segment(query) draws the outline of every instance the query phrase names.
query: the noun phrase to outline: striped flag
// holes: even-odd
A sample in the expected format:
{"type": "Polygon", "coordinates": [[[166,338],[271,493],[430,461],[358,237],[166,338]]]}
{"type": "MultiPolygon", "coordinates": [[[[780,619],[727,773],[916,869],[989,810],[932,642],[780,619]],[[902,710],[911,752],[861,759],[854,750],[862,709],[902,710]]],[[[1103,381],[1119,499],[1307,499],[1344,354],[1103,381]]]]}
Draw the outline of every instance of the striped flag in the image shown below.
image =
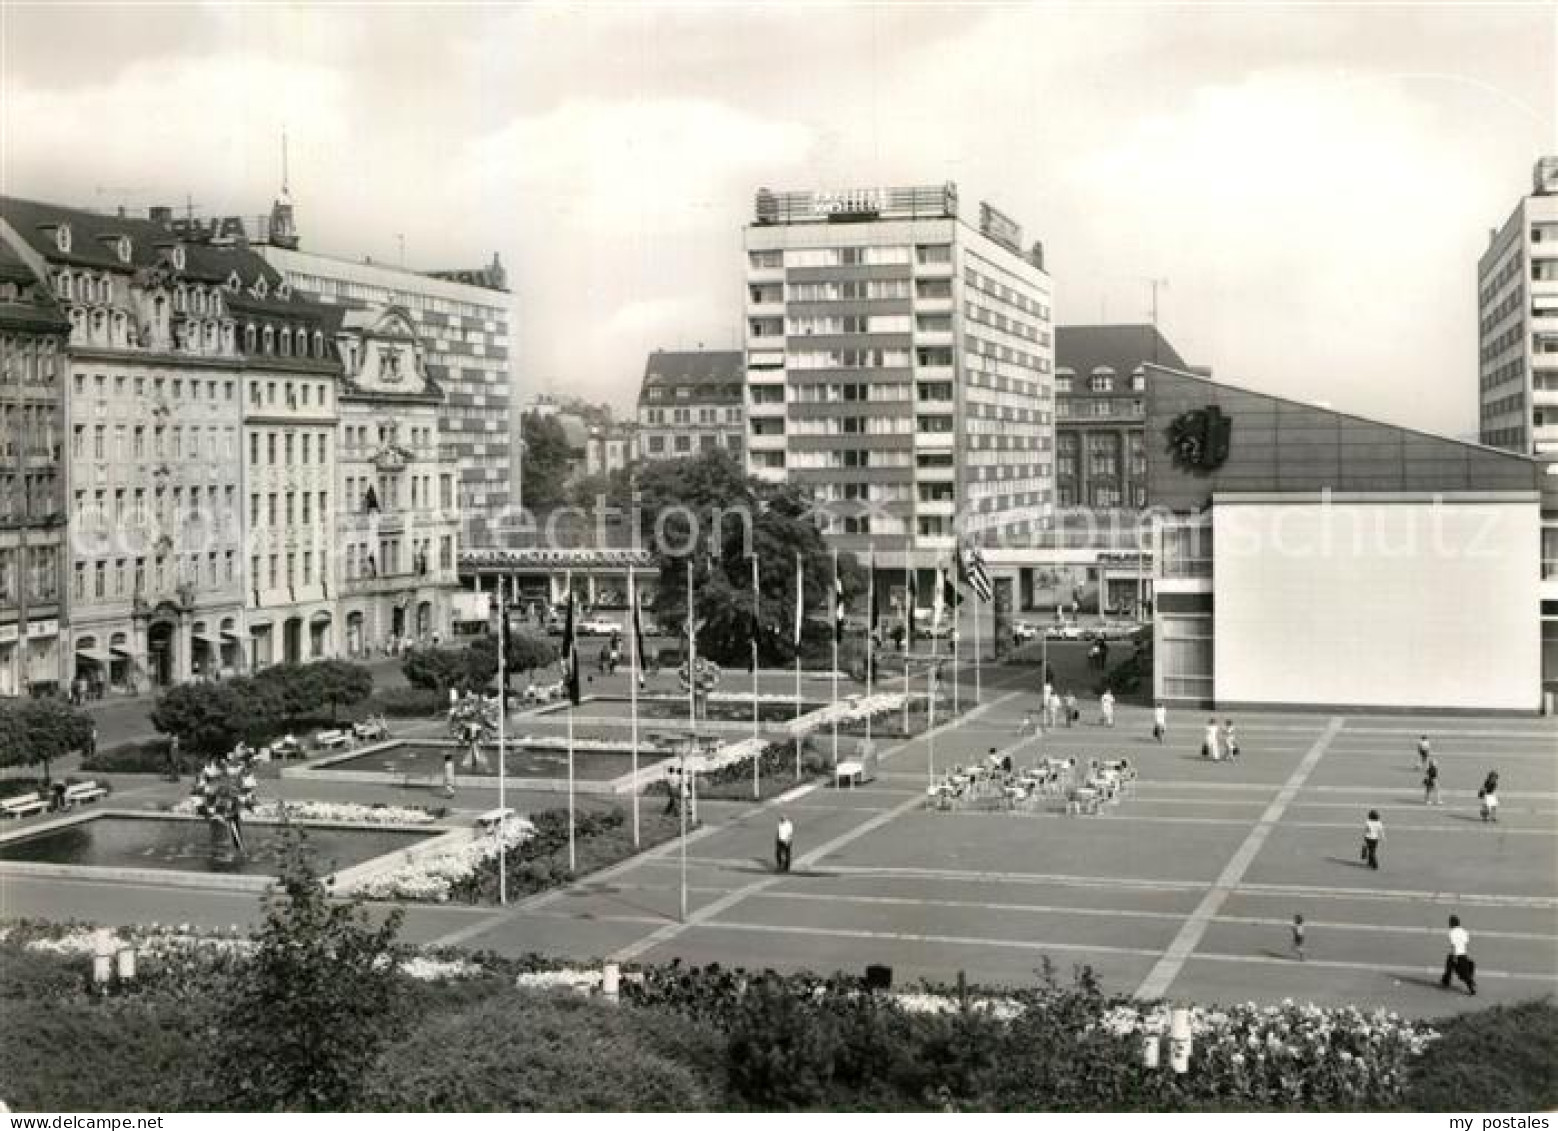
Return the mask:
{"type": "Polygon", "coordinates": [[[642,599],[637,590],[636,583],[630,576],[630,588],[631,592],[633,645],[635,652],[633,665],[640,687],[645,685],[644,666],[646,653],[645,649],[642,622],[642,599]]]}
{"type": "Polygon", "coordinates": [[[984,560],[977,546],[960,546],[958,552],[958,566],[961,582],[971,588],[981,603],[989,603],[993,594],[993,586],[984,560]]]}
{"type": "Polygon", "coordinates": [[[568,581],[569,588],[562,647],[563,651],[564,680],[570,704],[577,705],[581,702],[580,676],[580,665],[576,641],[575,614],[576,601],[572,590],[570,574],[568,581]]]}
{"type": "Polygon", "coordinates": [[[796,557],[795,590],[796,597],[794,615],[793,638],[794,645],[798,649],[801,645],[804,620],[804,578],[801,554],[797,552],[796,557]]]}

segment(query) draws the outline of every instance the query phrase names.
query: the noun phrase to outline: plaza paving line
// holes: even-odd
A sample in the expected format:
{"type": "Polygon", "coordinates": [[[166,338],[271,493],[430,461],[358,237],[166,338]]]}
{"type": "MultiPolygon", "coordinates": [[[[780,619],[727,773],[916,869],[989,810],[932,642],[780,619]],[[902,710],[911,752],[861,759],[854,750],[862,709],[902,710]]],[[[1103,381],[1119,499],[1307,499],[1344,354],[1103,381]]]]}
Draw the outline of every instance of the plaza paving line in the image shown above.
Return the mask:
{"type": "Polygon", "coordinates": [[[1280,790],[1166,950],[1136,991],[1135,997],[1151,1000],[1161,998],[1198,943],[1230,892],[1237,887],[1267,838],[1325,753],[1330,743],[1346,724],[1343,718],[1333,717],[1280,790]]]}
{"type": "MultiPolygon", "coordinates": [[[[686,921],[667,923],[654,932],[617,952],[613,957],[619,961],[630,960],[656,946],[673,939],[687,929],[720,914],[752,894],[781,881],[781,875],[774,874],[735,890],[690,914],[686,921]]],[[[917,795],[871,818],[797,858],[794,863],[805,870],[829,854],[886,825],[921,805],[921,797],[917,795]]],[[[992,698],[944,724],[894,746],[881,756],[883,760],[896,756],[918,743],[930,742],[944,731],[960,727],[1017,697],[1017,692],[1008,692],[992,698]]]]}
{"type": "MultiPolygon", "coordinates": [[[[977,911],[1064,915],[1105,918],[1183,919],[1183,912],[1103,907],[1088,907],[1053,903],[987,902],[912,896],[885,896],[770,888],[754,895],[753,899],[813,903],[883,906],[931,907],[977,911]]],[[[1307,919],[1309,928],[1341,932],[1420,935],[1438,938],[1444,933],[1440,927],[1355,922],[1351,920],[1307,919]]],[[[1291,919],[1283,917],[1240,916],[1219,914],[1216,923],[1284,929],[1291,925],[1291,919]]],[[[1478,929],[1477,938],[1541,942],[1551,941],[1552,935],[1547,933],[1478,929]]],[[[616,885],[615,891],[657,893],[677,890],[677,886],[669,883],[616,885]]],[[[688,893],[706,895],[719,894],[729,889],[688,885],[688,893]]],[[[566,917],[571,913],[560,910],[546,914],[566,917]]]]}
{"type": "MultiPolygon", "coordinates": [[[[1082,819],[1108,823],[1123,821],[1135,824],[1173,824],[1219,826],[1248,826],[1249,818],[1173,816],[1141,813],[1133,809],[1127,811],[1128,799],[1118,811],[1096,814],[1082,819]]],[[[1037,810],[967,810],[942,811],[939,816],[952,819],[989,819],[993,817],[1015,819],[1052,819],[1061,815],[1057,809],[1037,810]]],[[[1481,822],[1469,823],[1462,821],[1454,825],[1420,825],[1392,824],[1387,826],[1387,833],[1404,832],[1430,832],[1443,834],[1486,835],[1481,822]]],[[[1288,819],[1281,822],[1284,829],[1343,829],[1362,830],[1359,821],[1339,822],[1305,821],[1288,819]]],[[[1499,831],[1506,834],[1558,837],[1558,828],[1515,827],[1507,822],[1499,822],[1499,831]]]]}

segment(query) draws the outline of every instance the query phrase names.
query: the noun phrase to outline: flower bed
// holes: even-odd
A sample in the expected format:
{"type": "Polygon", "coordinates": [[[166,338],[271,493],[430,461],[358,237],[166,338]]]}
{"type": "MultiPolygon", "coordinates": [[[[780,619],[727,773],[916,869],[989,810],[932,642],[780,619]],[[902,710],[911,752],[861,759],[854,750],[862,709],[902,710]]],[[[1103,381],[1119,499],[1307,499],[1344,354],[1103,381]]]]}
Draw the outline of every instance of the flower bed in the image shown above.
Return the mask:
{"type": "Polygon", "coordinates": [[[486,866],[493,864],[500,851],[522,845],[534,835],[536,829],[529,821],[516,818],[505,822],[499,831],[447,847],[413,855],[405,862],[389,870],[366,876],[341,888],[340,894],[361,896],[372,899],[403,900],[426,902],[447,902],[486,866]]]}
{"type": "MultiPolygon", "coordinates": [[[[381,825],[423,825],[436,821],[441,814],[419,807],[411,807],[311,801],[276,801],[259,802],[250,813],[252,819],[263,821],[299,820],[381,825]]],[[[200,804],[198,798],[188,797],[173,805],[169,811],[176,814],[199,815],[200,804]]]]}

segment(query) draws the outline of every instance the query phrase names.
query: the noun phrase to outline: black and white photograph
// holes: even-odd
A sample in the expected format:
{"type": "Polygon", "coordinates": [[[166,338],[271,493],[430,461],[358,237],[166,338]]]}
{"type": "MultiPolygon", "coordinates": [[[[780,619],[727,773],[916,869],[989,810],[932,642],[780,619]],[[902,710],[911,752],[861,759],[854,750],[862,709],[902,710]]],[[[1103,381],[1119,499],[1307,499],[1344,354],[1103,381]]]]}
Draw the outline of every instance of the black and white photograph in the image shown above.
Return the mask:
{"type": "Polygon", "coordinates": [[[1550,1128],[1558,1085],[1558,2],[1157,3],[1009,2],[0,0],[0,1116],[12,1127],[194,1128],[225,1112],[324,1122],[403,1112],[452,1127],[473,1113],[817,1113],[833,1121],[890,1113],[1343,1120],[1394,1113],[1441,1131],[1550,1128]]]}

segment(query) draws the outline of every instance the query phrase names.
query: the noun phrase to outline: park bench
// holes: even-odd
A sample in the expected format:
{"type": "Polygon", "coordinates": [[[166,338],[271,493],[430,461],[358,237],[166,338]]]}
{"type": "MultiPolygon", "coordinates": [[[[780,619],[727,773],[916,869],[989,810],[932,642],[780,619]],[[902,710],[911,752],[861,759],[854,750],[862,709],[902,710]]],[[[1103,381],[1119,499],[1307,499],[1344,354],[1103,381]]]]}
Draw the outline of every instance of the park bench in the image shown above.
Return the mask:
{"type": "Polygon", "coordinates": [[[365,741],[385,739],[389,737],[389,728],[383,719],[375,717],[359,721],[352,726],[352,733],[357,739],[365,741]]]}
{"type": "Polygon", "coordinates": [[[306,756],[303,745],[294,737],[289,735],[273,743],[271,747],[272,754],[279,760],[284,760],[292,758],[302,758],[306,756]]]}
{"type": "Polygon", "coordinates": [[[351,743],[351,736],[343,730],[336,729],[318,732],[314,737],[314,741],[317,748],[325,750],[333,750],[348,747],[351,743]]]}
{"type": "Polygon", "coordinates": [[[85,804],[108,796],[108,790],[93,780],[89,780],[70,785],[65,789],[62,799],[65,808],[69,808],[79,804],[85,804]]]}
{"type": "Polygon", "coordinates": [[[859,786],[864,779],[865,767],[863,762],[854,760],[839,762],[836,768],[836,785],[840,786],[846,783],[851,787],[859,786]]]}
{"type": "Polygon", "coordinates": [[[476,820],[477,826],[485,832],[492,832],[501,824],[515,815],[513,808],[503,807],[487,811],[477,816],[476,820]]]}
{"type": "Polygon", "coordinates": [[[0,814],[5,817],[20,818],[31,814],[42,813],[47,809],[47,803],[39,792],[35,792],[16,796],[0,801],[0,814]]]}

